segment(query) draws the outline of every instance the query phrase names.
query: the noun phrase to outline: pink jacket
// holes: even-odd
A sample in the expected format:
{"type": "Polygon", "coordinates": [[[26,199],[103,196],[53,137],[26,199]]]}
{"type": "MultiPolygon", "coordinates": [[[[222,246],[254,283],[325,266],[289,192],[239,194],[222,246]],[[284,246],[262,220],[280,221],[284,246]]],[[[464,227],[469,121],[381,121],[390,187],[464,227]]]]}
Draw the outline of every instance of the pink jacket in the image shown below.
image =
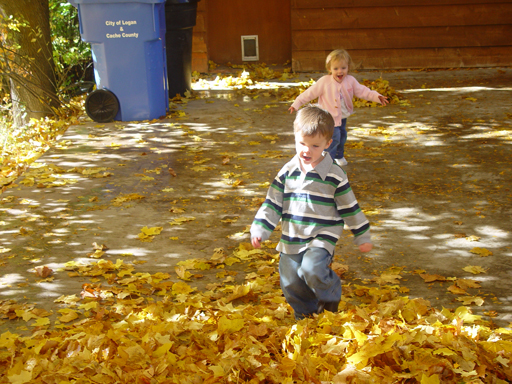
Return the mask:
{"type": "Polygon", "coordinates": [[[317,98],[320,106],[330,112],[335,121],[335,126],[340,126],[342,119],[349,116],[342,116],[340,92],[343,95],[349,114],[353,114],[353,105],[352,100],[354,96],[366,100],[381,103],[378,98],[380,94],[359,83],[353,76],[349,75],[345,76],[341,83],[337,82],[330,74],[322,77],[314,84],[296,98],[292,106],[296,111],[303,105],[317,98]]]}

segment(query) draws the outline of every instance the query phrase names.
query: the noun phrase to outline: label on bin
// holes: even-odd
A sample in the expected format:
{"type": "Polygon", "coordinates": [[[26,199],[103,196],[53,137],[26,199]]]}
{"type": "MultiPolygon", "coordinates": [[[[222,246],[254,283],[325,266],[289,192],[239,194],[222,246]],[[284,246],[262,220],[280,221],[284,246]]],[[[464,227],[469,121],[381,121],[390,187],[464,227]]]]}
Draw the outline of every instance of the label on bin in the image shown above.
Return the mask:
{"type": "Polygon", "coordinates": [[[108,20],[105,21],[105,25],[112,28],[112,33],[106,33],[106,38],[110,39],[123,38],[138,38],[140,33],[129,31],[129,27],[125,32],[126,27],[137,25],[137,20],[120,20],[114,21],[108,20]]]}

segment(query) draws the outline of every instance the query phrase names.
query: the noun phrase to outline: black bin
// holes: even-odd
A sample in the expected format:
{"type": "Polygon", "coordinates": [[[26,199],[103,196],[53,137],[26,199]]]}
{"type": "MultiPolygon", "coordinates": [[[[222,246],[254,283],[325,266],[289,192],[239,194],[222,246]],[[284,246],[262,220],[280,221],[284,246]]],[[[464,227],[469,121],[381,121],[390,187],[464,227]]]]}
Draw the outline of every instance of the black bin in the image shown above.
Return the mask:
{"type": "Polygon", "coordinates": [[[191,72],[192,50],[192,36],[193,28],[196,24],[197,6],[198,0],[166,0],[165,6],[166,28],[166,44],[167,66],[169,97],[172,98],[179,94],[183,96],[185,92],[191,90],[191,72]]]}

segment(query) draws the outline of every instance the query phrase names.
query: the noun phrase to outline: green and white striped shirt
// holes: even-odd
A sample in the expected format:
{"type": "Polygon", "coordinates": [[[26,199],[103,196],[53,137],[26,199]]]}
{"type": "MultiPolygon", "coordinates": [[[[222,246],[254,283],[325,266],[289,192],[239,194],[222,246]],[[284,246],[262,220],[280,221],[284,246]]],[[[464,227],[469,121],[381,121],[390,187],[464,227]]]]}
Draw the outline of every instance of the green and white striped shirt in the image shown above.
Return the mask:
{"type": "Polygon", "coordinates": [[[297,254],[309,247],[321,247],[333,254],[336,243],[341,235],[345,222],[355,236],[354,241],[356,245],[371,242],[369,222],[360,208],[343,169],[334,163],[329,154],[325,153],[324,159],[312,170],[305,174],[301,171],[299,158],[297,155],[281,169],[269,188],[266,199],[257,213],[251,227],[251,237],[261,237],[262,241],[267,240],[279,222],[282,221],[282,236],[276,249],[280,252],[291,254],[297,254]]]}

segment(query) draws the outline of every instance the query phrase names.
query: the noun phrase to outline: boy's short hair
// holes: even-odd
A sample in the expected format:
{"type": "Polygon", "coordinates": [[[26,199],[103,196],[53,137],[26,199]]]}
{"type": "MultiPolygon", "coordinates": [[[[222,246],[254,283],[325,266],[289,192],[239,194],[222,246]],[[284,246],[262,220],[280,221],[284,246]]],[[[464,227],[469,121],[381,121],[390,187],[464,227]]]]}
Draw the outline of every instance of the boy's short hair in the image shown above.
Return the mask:
{"type": "Polygon", "coordinates": [[[344,49],[336,49],[329,54],[326,59],[326,68],[329,73],[331,72],[331,66],[332,62],[344,60],[347,64],[349,72],[353,65],[353,63],[351,57],[348,52],[344,49]]]}
{"type": "Polygon", "coordinates": [[[293,126],[294,126],[294,134],[299,132],[304,136],[315,136],[319,134],[329,140],[332,138],[335,123],[333,118],[329,112],[322,108],[316,105],[311,105],[300,109],[297,113],[293,126]]]}

